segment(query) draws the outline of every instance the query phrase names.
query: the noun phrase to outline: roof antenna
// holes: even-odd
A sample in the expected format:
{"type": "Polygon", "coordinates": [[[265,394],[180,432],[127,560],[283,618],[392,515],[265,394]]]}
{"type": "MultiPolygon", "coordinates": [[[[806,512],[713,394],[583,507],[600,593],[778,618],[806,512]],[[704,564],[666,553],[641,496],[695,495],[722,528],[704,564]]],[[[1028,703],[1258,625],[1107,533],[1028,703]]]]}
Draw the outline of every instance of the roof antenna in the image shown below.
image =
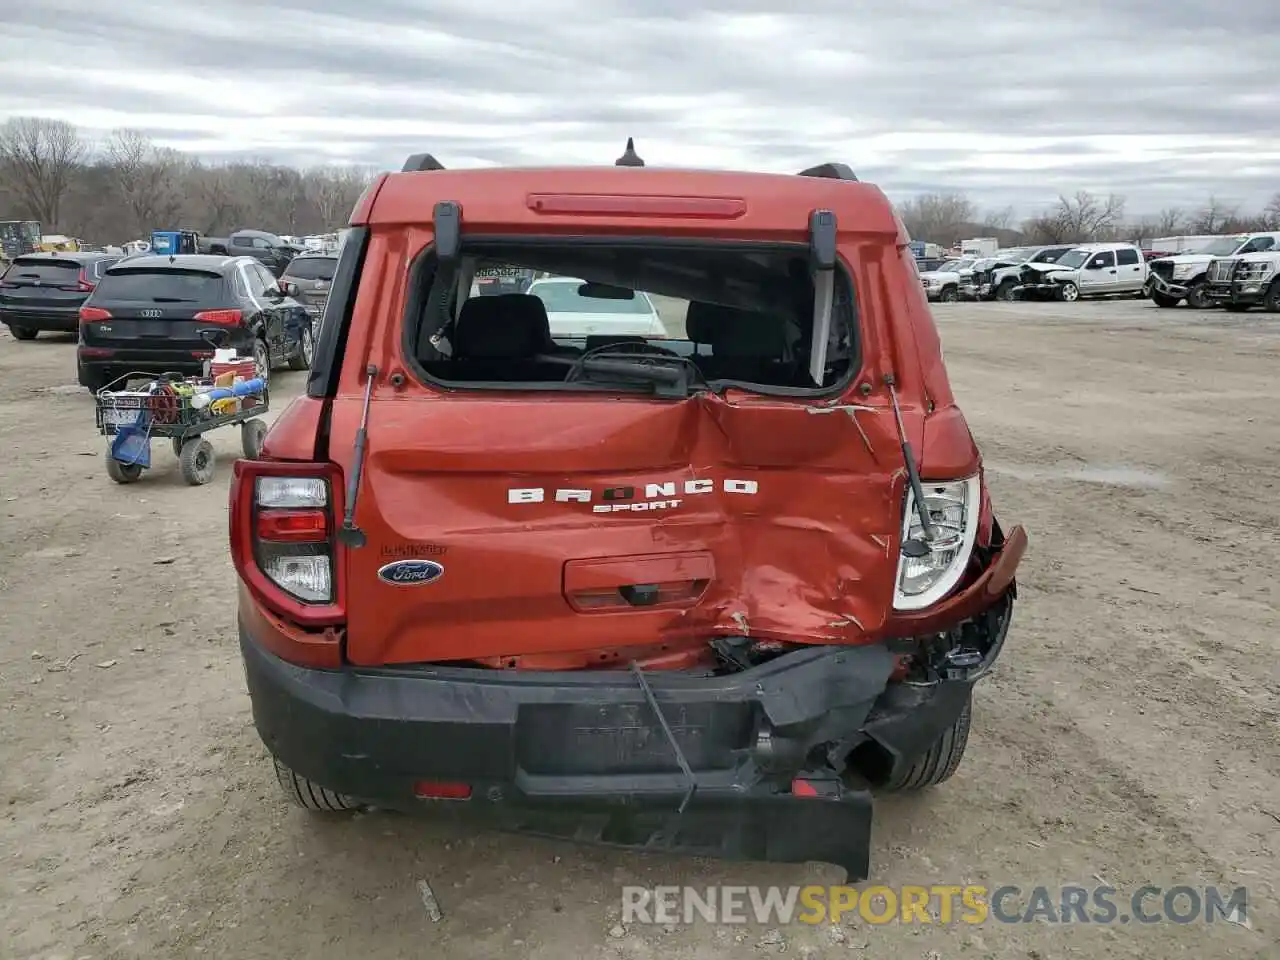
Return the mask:
{"type": "Polygon", "coordinates": [[[635,151],[633,138],[629,137],[627,141],[625,151],[615,162],[615,166],[632,167],[643,167],[645,162],[637,155],[635,151]]]}

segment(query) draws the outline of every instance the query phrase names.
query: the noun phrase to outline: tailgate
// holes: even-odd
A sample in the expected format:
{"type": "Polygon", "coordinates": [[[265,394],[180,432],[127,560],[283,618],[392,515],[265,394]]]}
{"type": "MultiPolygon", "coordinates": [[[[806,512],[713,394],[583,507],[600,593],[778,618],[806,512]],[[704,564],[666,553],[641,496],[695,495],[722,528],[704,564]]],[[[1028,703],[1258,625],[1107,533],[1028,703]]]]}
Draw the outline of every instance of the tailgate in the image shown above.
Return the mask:
{"type": "MultiPolygon", "coordinates": [[[[349,622],[347,657],[356,664],[442,661],[590,651],[645,646],[686,647],[718,634],[813,642],[855,641],[881,625],[891,603],[904,482],[891,412],[826,410],[815,416],[806,405],[753,399],[737,404],[709,394],[674,403],[611,398],[538,399],[400,396],[371,402],[368,450],[356,519],[369,538],[365,547],[349,551],[346,569],[349,622]]],[[[334,400],[330,454],[350,476],[352,439],[360,417],[360,398],[334,400]]]]}

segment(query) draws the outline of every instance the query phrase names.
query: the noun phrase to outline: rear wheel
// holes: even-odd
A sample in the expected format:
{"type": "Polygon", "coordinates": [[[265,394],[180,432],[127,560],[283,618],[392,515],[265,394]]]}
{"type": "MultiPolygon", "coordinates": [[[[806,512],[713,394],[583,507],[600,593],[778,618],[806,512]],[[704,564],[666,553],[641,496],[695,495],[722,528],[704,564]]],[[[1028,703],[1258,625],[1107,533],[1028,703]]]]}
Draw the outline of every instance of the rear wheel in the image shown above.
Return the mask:
{"type": "Polygon", "coordinates": [[[289,363],[290,368],[294,370],[310,370],[314,352],[313,336],[309,327],[304,327],[300,332],[297,350],[289,363]]]}
{"type": "Polygon", "coordinates": [[[189,438],[183,443],[179,457],[180,472],[185,482],[193,486],[206,484],[212,480],[216,465],[216,457],[211,443],[202,437],[197,436],[189,438]]]}
{"type": "Polygon", "coordinates": [[[254,339],[253,354],[255,366],[255,375],[265,381],[269,382],[271,370],[270,352],[266,342],[260,339],[254,339]]]}
{"type": "Polygon", "coordinates": [[[39,333],[36,329],[17,325],[9,324],[9,330],[15,339],[23,341],[29,341],[35,339],[39,333]]]}
{"type": "Polygon", "coordinates": [[[265,422],[259,419],[245,420],[241,425],[241,436],[242,448],[245,458],[255,460],[260,459],[267,428],[265,422]]]}
{"type": "Polygon", "coordinates": [[[928,750],[919,757],[913,765],[883,784],[882,789],[889,791],[912,791],[939,784],[950,778],[956,771],[964,755],[970,730],[972,697],[966,700],[956,720],[928,750]]]}
{"type": "Polygon", "coordinates": [[[1172,308],[1177,306],[1180,301],[1180,298],[1170,296],[1156,291],[1151,291],[1151,300],[1159,307],[1164,308],[1172,308]]]}
{"type": "Polygon", "coordinates": [[[354,799],[323,787],[295,773],[280,761],[273,758],[277,780],[285,796],[294,804],[310,811],[336,813],[351,811],[357,809],[359,805],[354,799]]]}
{"type": "Polygon", "coordinates": [[[1069,282],[1065,282],[1061,284],[1057,293],[1059,300],[1065,302],[1076,302],[1079,298],[1079,289],[1076,284],[1069,282]]]}
{"type": "Polygon", "coordinates": [[[119,484],[127,484],[135,482],[140,478],[144,468],[139,464],[124,463],[116,459],[109,448],[106,453],[106,471],[111,480],[119,484]]]}

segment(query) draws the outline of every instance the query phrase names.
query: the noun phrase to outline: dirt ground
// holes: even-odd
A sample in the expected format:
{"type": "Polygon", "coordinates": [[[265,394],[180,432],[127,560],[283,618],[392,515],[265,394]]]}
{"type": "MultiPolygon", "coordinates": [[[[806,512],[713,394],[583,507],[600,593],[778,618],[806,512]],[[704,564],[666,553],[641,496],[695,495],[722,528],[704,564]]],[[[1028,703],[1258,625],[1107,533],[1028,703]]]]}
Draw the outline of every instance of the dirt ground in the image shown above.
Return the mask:
{"type": "MultiPolygon", "coordinates": [[[[236,434],[215,435],[224,463],[214,484],[185,488],[167,449],[146,481],[122,488],[107,480],[89,396],[74,386],[74,344],[49,337],[28,344],[0,338],[0,822],[0,956],[8,958],[256,957],[361,958],[710,958],[783,952],[795,956],[877,958],[1204,958],[1280,956],[1280,615],[1280,523],[1280,317],[1161,310],[1131,303],[938,305],[950,374],[984,452],[1001,518],[1027,525],[1031,538],[1013,630],[997,672],[979,686],[969,755],[953,781],[915,798],[879,802],[872,869],[880,883],[1108,884],[1130,892],[1144,884],[1248,886],[1250,928],[1232,924],[870,926],[860,920],[841,927],[618,927],[621,885],[836,882],[828,867],[721,863],[607,850],[480,833],[373,812],[345,822],[317,821],[283,802],[252,724],[234,637],[234,579],[224,542],[227,467],[237,448],[236,434]],[[429,921],[415,884],[423,878],[433,887],[445,917],[429,921]]],[[[279,374],[293,394],[302,374],[279,374]]]]}

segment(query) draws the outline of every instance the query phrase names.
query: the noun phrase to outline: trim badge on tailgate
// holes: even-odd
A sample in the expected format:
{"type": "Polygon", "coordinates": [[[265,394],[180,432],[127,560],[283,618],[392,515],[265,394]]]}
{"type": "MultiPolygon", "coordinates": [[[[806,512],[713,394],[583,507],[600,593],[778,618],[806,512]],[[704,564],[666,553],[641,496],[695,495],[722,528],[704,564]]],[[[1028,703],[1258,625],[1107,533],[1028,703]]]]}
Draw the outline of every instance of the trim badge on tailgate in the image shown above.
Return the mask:
{"type": "Polygon", "coordinates": [[[428,560],[400,560],[382,566],[377,572],[378,577],[386,583],[405,586],[430,584],[443,576],[444,568],[441,564],[428,560]]]}

